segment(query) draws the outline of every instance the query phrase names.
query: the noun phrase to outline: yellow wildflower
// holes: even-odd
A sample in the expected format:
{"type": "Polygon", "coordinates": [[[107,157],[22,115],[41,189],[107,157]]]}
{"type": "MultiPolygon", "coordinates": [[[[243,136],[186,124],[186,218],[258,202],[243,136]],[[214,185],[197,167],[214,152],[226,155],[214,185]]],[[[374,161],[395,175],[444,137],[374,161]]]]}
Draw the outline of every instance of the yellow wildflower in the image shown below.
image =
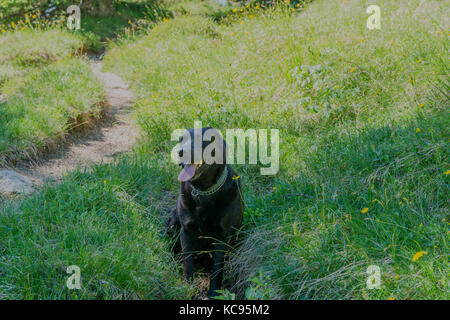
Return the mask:
{"type": "Polygon", "coordinates": [[[58,63],[62,62],[62,59],[58,59],[57,61],[58,63]]]}
{"type": "Polygon", "coordinates": [[[422,108],[426,105],[422,103],[422,104],[419,105],[419,108],[422,108]]]}
{"type": "Polygon", "coordinates": [[[12,28],[15,28],[15,24],[12,20],[11,23],[12,28]]]}
{"type": "Polygon", "coordinates": [[[355,70],[355,68],[351,68],[350,71],[352,74],[355,70]]]}
{"type": "Polygon", "coordinates": [[[249,15],[249,18],[252,18],[253,16],[254,15],[249,15]]]}
{"type": "Polygon", "coordinates": [[[392,297],[392,296],[387,299],[388,300],[395,300],[395,297],[392,297]]]}
{"type": "Polygon", "coordinates": [[[3,29],[2,32],[3,33],[5,33],[7,31],[3,29]]]}
{"type": "Polygon", "coordinates": [[[363,208],[361,211],[362,214],[363,212],[363,214],[368,212],[369,208],[365,207],[367,208],[363,208]]]}
{"type": "Polygon", "coordinates": [[[240,178],[240,177],[238,174],[236,177],[236,175],[231,178],[234,180],[236,180],[240,178]]]}
{"type": "Polygon", "coordinates": [[[417,63],[421,63],[421,59],[419,58],[417,61],[417,63]]]}
{"type": "Polygon", "coordinates": [[[36,15],[34,13],[32,16],[32,19],[35,19],[36,17],[36,15]]]}
{"type": "Polygon", "coordinates": [[[420,128],[416,128],[415,132],[417,133],[421,132],[421,129],[420,128]]]}
{"type": "Polygon", "coordinates": [[[450,174],[450,170],[446,170],[448,171],[444,171],[446,172],[443,174],[448,175],[450,174]]]}
{"type": "Polygon", "coordinates": [[[416,253],[415,253],[412,259],[412,261],[416,261],[420,259],[422,256],[427,254],[427,251],[420,251],[416,253]]]}
{"type": "Polygon", "coordinates": [[[232,12],[237,12],[237,10],[238,9],[234,8],[233,7],[232,12]]]}
{"type": "Polygon", "coordinates": [[[278,188],[275,186],[271,189],[276,190],[278,188]]]}

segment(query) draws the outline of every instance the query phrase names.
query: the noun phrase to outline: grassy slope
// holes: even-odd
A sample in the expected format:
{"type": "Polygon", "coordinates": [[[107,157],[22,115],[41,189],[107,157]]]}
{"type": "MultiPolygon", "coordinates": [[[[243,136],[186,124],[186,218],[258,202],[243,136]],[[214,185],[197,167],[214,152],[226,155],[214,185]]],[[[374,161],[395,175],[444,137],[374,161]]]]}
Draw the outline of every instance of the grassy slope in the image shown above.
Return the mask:
{"type": "Polygon", "coordinates": [[[237,166],[243,177],[246,206],[243,246],[234,254],[227,272],[228,289],[242,294],[246,281],[261,271],[253,296],[293,298],[447,298],[448,214],[448,128],[447,97],[431,93],[440,75],[447,74],[447,38],[431,20],[419,18],[430,14],[442,25],[448,8],[438,10],[442,2],[432,1],[416,12],[421,28],[412,17],[418,1],[411,1],[407,9],[394,1],[384,1],[386,15],[382,31],[370,32],[364,28],[366,15],[356,0],[344,5],[318,0],[302,14],[290,16],[279,12],[266,12],[265,16],[238,18],[236,22],[220,25],[199,17],[182,17],[162,24],[139,42],[127,42],[108,53],[105,64],[131,81],[138,98],[136,117],[148,135],[135,155],[124,158],[116,165],[97,166],[92,173],[73,173],[59,186],[45,188],[42,193],[22,202],[17,209],[5,208],[0,218],[0,296],[36,298],[67,297],[65,266],[72,264],[80,265],[84,286],[70,297],[95,298],[94,293],[103,298],[139,297],[148,298],[189,298],[196,287],[181,285],[180,265],[173,266],[160,219],[175,203],[177,167],[168,161],[169,135],[173,128],[192,127],[194,118],[219,128],[279,128],[281,139],[281,171],[277,177],[261,177],[256,166],[237,166]],[[383,285],[381,290],[367,290],[365,269],[371,264],[380,265],[383,285]],[[420,249],[428,252],[417,261],[410,260],[420,249]],[[397,14],[404,18],[399,28],[397,14]],[[326,20],[322,12],[329,12],[330,20],[326,20]]]}
{"type": "Polygon", "coordinates": [[[64,134],[69,126],[75,122],[77,117],[83,114],[99,115],[99,107],[103,94],[103,89],[92,74],[87,62],[75,56],[76,52],[82,47],[83,43],[80,38],[69,33],[58,29],[43,31],[29,29],[1,36],[0,59],[3,63],[0,67],[0,90],[8,95],[8,100],[1,104],[0,117],[0,164],[6,161],[11,161],[26,157],[59,140],[64,134]]]}
{"type": "Polygon", "coordinates": [[[247,190],[246,228],[250,234],[234,261],[232,273],[241,284],[262,268],[266,294],[273,297],[296,298],[386,298],[393,295],[399,298],[444,297],[447,286],[447,223],[441,220],[448,216],[448,187],[444,173],[448,168],[448,116],[444,109],[446,102],[430,94],[439,75],[446,74],[448,38],[442,31],[448,6],[440,11],[439,1],[417,9],[418,3],[411,3],[406,7],[393,1],[383,3],[385,15],[381,32],[366,30],[364,9],[355,1],[343,4],[319,1],[298,16],[267,12],[265,16],[253,17],[245,13],[234,23],[219,26],[206,19],[192,17],[180,18],[161,25],[149,36],[136,43],[126,44],[108,54],[106,63],[134,83],[135,92],[143,99],[138,104],[137,117],[148,136],[144,151],[169,150],[167,137],[174,128],[193,127],[193,120],[201,119],[203,124],[221,128],[281,128],[281,171],[277,179],[262,178],[252,166],[240,167],[247,190]],[[381,266],[384,286],[382,290],[365,290],[366,269],[371,263],[381,266]],[[423,261],[412,263],[411,257],[419,250],[429,251],[423,261]],[[417,29],[415,20],[428,15],[434,16],[417,29]],[[364,214],[359,211],[366,207],[370,210],[364,214]],[[403,17],[402,24],[398,24],[398,15],[403,17]],[[326,18],[322,12],[331,12],[326,18]]]}
{"type": "Polygon", "coordinates": [[[5,33],[0,36],[0,59],[1,63],[0,72],[0,88],[3,93],[12,94],[25,75],[32,70],[42,67],[54,62],[70,53],[80,49],[83,44],[80,38],[58,29],[46,30],[27,29],[22,31],[9,32],[5,33]]]}
{"type": "Polygon", "coordinates": [[[45,148],[52,148],[59,143],[67,131],[81,114],[84,120],[87,115],[97,116],[103,91],[91,73],[86,62],[76,58],[76,54],[82,51],[99,51],[111,38],[132,37],[157,21],[170,16],[170,12],[159,4],[130,1],[122,1],[115,4],[116,10],[115,15],[102,17],[92,16],[84,16],[81,30],[73,33],[68,33],[63,22],[54,21],[53,27],[49,27],[50,23],[35,11],[17,21],[17,17],[6,26],[0,27],[0,94],[10,95],[8,102],[1,105],[3,109],[0,113],[0,164],[9,163],[34,156],[45,148]]]}

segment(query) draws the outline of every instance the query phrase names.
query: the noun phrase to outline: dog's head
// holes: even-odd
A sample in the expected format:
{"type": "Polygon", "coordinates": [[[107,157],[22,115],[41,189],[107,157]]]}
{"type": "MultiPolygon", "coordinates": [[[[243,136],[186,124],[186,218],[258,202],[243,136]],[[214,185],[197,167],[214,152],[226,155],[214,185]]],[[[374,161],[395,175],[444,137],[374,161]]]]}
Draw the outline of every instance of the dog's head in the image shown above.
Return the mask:
{"type": "Polygon", "coordinates": [[[181,136],[178,155],[179,155],[179,164],[182,168],[178,178],[182,182],[198,180],[200,177],[205,176],[217,170],[219,166],[225,165],[226,161],[226,144],[219,131],[210,127],[205,128],[189,129],[181,136]]]}

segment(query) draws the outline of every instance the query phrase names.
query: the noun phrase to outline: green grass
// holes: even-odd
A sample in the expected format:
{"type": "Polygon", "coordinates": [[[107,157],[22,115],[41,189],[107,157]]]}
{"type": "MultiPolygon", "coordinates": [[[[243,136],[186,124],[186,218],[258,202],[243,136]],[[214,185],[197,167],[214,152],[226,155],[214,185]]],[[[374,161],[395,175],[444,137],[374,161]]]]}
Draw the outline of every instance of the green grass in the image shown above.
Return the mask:
{"type": "Polygon", "coordinates": [[[151,26],[160,19],[170,16],[170,12],[157,2],[115,1],[115,15],[98,17],[85,14],[82,20],[82,30],[71,32],[67,29],[63,16],[56,15],[54,20],[49,20],[36,10],[22,17],[14,17],[0,25],[0,94],[7,94],[8,100],[0,105],[0,165],[10,164],[20,160],[33,158],[38,154],[59,144],[68,130],[80,121],[84,121],[90,116],[94,118],[99,115],[103,92],[101,87],[89,69],[87,61],[79,58],[87,51],[99,52],[110,40],[124,36],[128,38],[151,26]]]}
{"type": "Polygon", "coordinates": [[[106,16],[87,15],[83,17],[80,30],[76,32],[85,40],[85,49],[90,51],[99,52],[111,41],[117,38],[125,37],[129,38],[137,33],[141,33],[151,27],[157,22],[163,19],[171,17],[171,11],[167,10],[166,6],[157,1],[116,1],[114,14],[106,16]]]}
{"type": "Polygon", "coordinates": [[[123,39],[105,55],[105,67],[129,80],[137,98],[135,116],[145,134],[135,153],[120,159],[117,164],[95,166],[92,173],[74,172],[58,186],[48,186],[38,195],[22,201],[16,209],[4,208],[0,218],[0,296],[35,298],[95,298],[94,293],[102,292],[101,298],[190,298],[197,290],[197,285],[181,282],[180,264],[174,264],[160,219],[174,206],[178,187],[176,177],[179,169],[169,161],[171,130],[194,126],[194,119],[223,130],[230,128],[280,128],[280,173],[273,177],[260,176],[258,165],[235,165],[243,180],[246,208],[241,246],[232,254],[226,270],[226,288],[241,298],[249,285],[255,289],[248,297],[299,299],[448,299],[448,234],[449,206],[448,115],[448,38],[444,21],[450,7],[439,1],[409,1],[408,6],[397,1],[382,1],[383,15],[381,31],[371,31],[364,28],[368,16],[359,1],[339,2],[318,0],[296,13],[279,8],[264,11],[251,9],[233,13],[220,23],[206,14],[186,14],[159,24],[145,35],[123,39]],[[71,264],[79,264],[85,286],[76,296],[65,289],[66,274],[60,270],[71,264]],[[367,269],[370,264],[381,268],[381,289],[366,289],[367,269]],[[411,258],[421,250],[428,252],[416,261],[411,258]]]}
{"type": "MultiPolygon", "coordinates": [[[[193,120],[201,119],[203,124],[221,128],[279,128],[281,132],[281,172],[275,179],[259,177],[255,168],[241,167],[247,191],[246,229],[249,236],[231,264],[230,283],[244,283],[261,269],[269,292],[275,297],[298,298],[445,298],[448,286],[447,236],[448,202],[448,179],[444,173],[448,168],[448,114],[445,110],[449,97],[436,97],[432,92],[440,76],[448,77],[447,38],[438,24],[445,16],[437,14],[417,30],[416,19],[435,11],[440,2],[433,2],[426,7],[405,6],[385,0],[383,27],[378,33],[365,29],[366,16],[355,1],[342,5],[317,1],[302,14],[294,15],[278,11],[267,11],[259,15],[255,11],[239,13],[233,24],[218,25],[207,19],[195,17],[178,18],[161,25],[155,32],[130,46],[126,44],[110,52],[106,59],[111,69],[128,78],[141,100],[137,105],[136,117],[149,137],[143,151],[169,151],[167,136],[174,128],[193,127],[193,120]],[[372,263],[381,267],[384,287],[380,290],[365,290],[366,269],[372,263]],[[411,262],[412,255],[422,249],[429,253],[419,262],[411,262]],[[400,29],[396,23],[399,10],[407,10],[400,29]],[[333,12],[328,21],[322,21],[323,12],[333,12]],[[360,213],[364,207],[370,208],[366,214],[360,213]],[[294,222],[298,232],[293,233],[294,222]]],[[[242,296],[244,285],[236,288],[242,296]]]]}
{"type": "Polygon", "coordinates": [[[228,15],[232,9],[230,6],[224,7],[218,4],[216,0],[204,0],[200,1],[196,0],[165,0],[164,3],[165,7],[172,12],[174,16],[198,16],[211,17],[217,20],[228,15]]]}
{"type": "Polygon", "coordinates": [[[32,71],[36,70],[55,62],[59,59],[65,57],[69,54],[73,54],[82,48],[83,43],[80,38],[60,29],[43,30],[31,29],[27,29],[22,31],[10,32],[0,35],[0,91],[7,94],[13,93],[24,77],[32,71]]]}
{"type": "Polygon", "coordinates": [[[166,183],[151,158],[140,161],[127,161],[117,165],[113,169],[107,166],[97,167],[90,173],[75,173],[66,178],[63,184],[56,187],[45,187],[37,194],[23,202],[15,209],[6,207],[0,216],[0,299],[138,299],[172,299],[190,296],[194,293],[194,289],[183,282],[179,276],[179,268],[170,252],[169,244],[161,232],[162,220],[152,214],[152,198],[164,190],[147,190],[142,193],[150,181],[166,183]],[[69,276],[65,271],[69,265],[77,265],[81,268],[82,290],[67,290],[66,283],[69,276]]]}
{"type": "Polygon", "coordinates": [[[6,163],[34,157],[46,148],[51,148],[60,143],[69,129],[81,120],[86,120],[87,116],[99,117],[100,105],[103,95],[103,89],[95,78],[86,62],[81,59],[70,58],[65,61],[54,64],[29,74],[19,88],[10,96],[6,102],[1,103],[0,124],[0,163],[6,163]]]}
{"type": "Polygon", "coordinates": [[[32,157],[46,148],[53,146],[61,141],[67,131],[81,117],[85,118],[87,115],[98,116],[103,95],[103,89],[92,73],[87,62],[78,56],[84,41],[79,37],[61,29],[38,30],[28,29],[0,36],[0,42],[8,44],[0,47],[0,60],[2,64],[0,68],[0,91],[8,96],[7,100],[0,105],[0,165],[32,157]]]}

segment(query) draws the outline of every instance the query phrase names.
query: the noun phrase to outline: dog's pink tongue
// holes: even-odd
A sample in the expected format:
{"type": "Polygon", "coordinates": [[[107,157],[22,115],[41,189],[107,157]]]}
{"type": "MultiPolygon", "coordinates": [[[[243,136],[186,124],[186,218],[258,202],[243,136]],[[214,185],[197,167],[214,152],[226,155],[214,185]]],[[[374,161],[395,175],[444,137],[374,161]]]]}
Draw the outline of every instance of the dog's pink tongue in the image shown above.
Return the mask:
{"type": "Polygon", "coordinates": [[[178,177],[178,180],[182,182],[185,182],[191,179],[195,174],[196,170],[196,166],[193,164],[187,164],[180,173],[178,177]]]}

